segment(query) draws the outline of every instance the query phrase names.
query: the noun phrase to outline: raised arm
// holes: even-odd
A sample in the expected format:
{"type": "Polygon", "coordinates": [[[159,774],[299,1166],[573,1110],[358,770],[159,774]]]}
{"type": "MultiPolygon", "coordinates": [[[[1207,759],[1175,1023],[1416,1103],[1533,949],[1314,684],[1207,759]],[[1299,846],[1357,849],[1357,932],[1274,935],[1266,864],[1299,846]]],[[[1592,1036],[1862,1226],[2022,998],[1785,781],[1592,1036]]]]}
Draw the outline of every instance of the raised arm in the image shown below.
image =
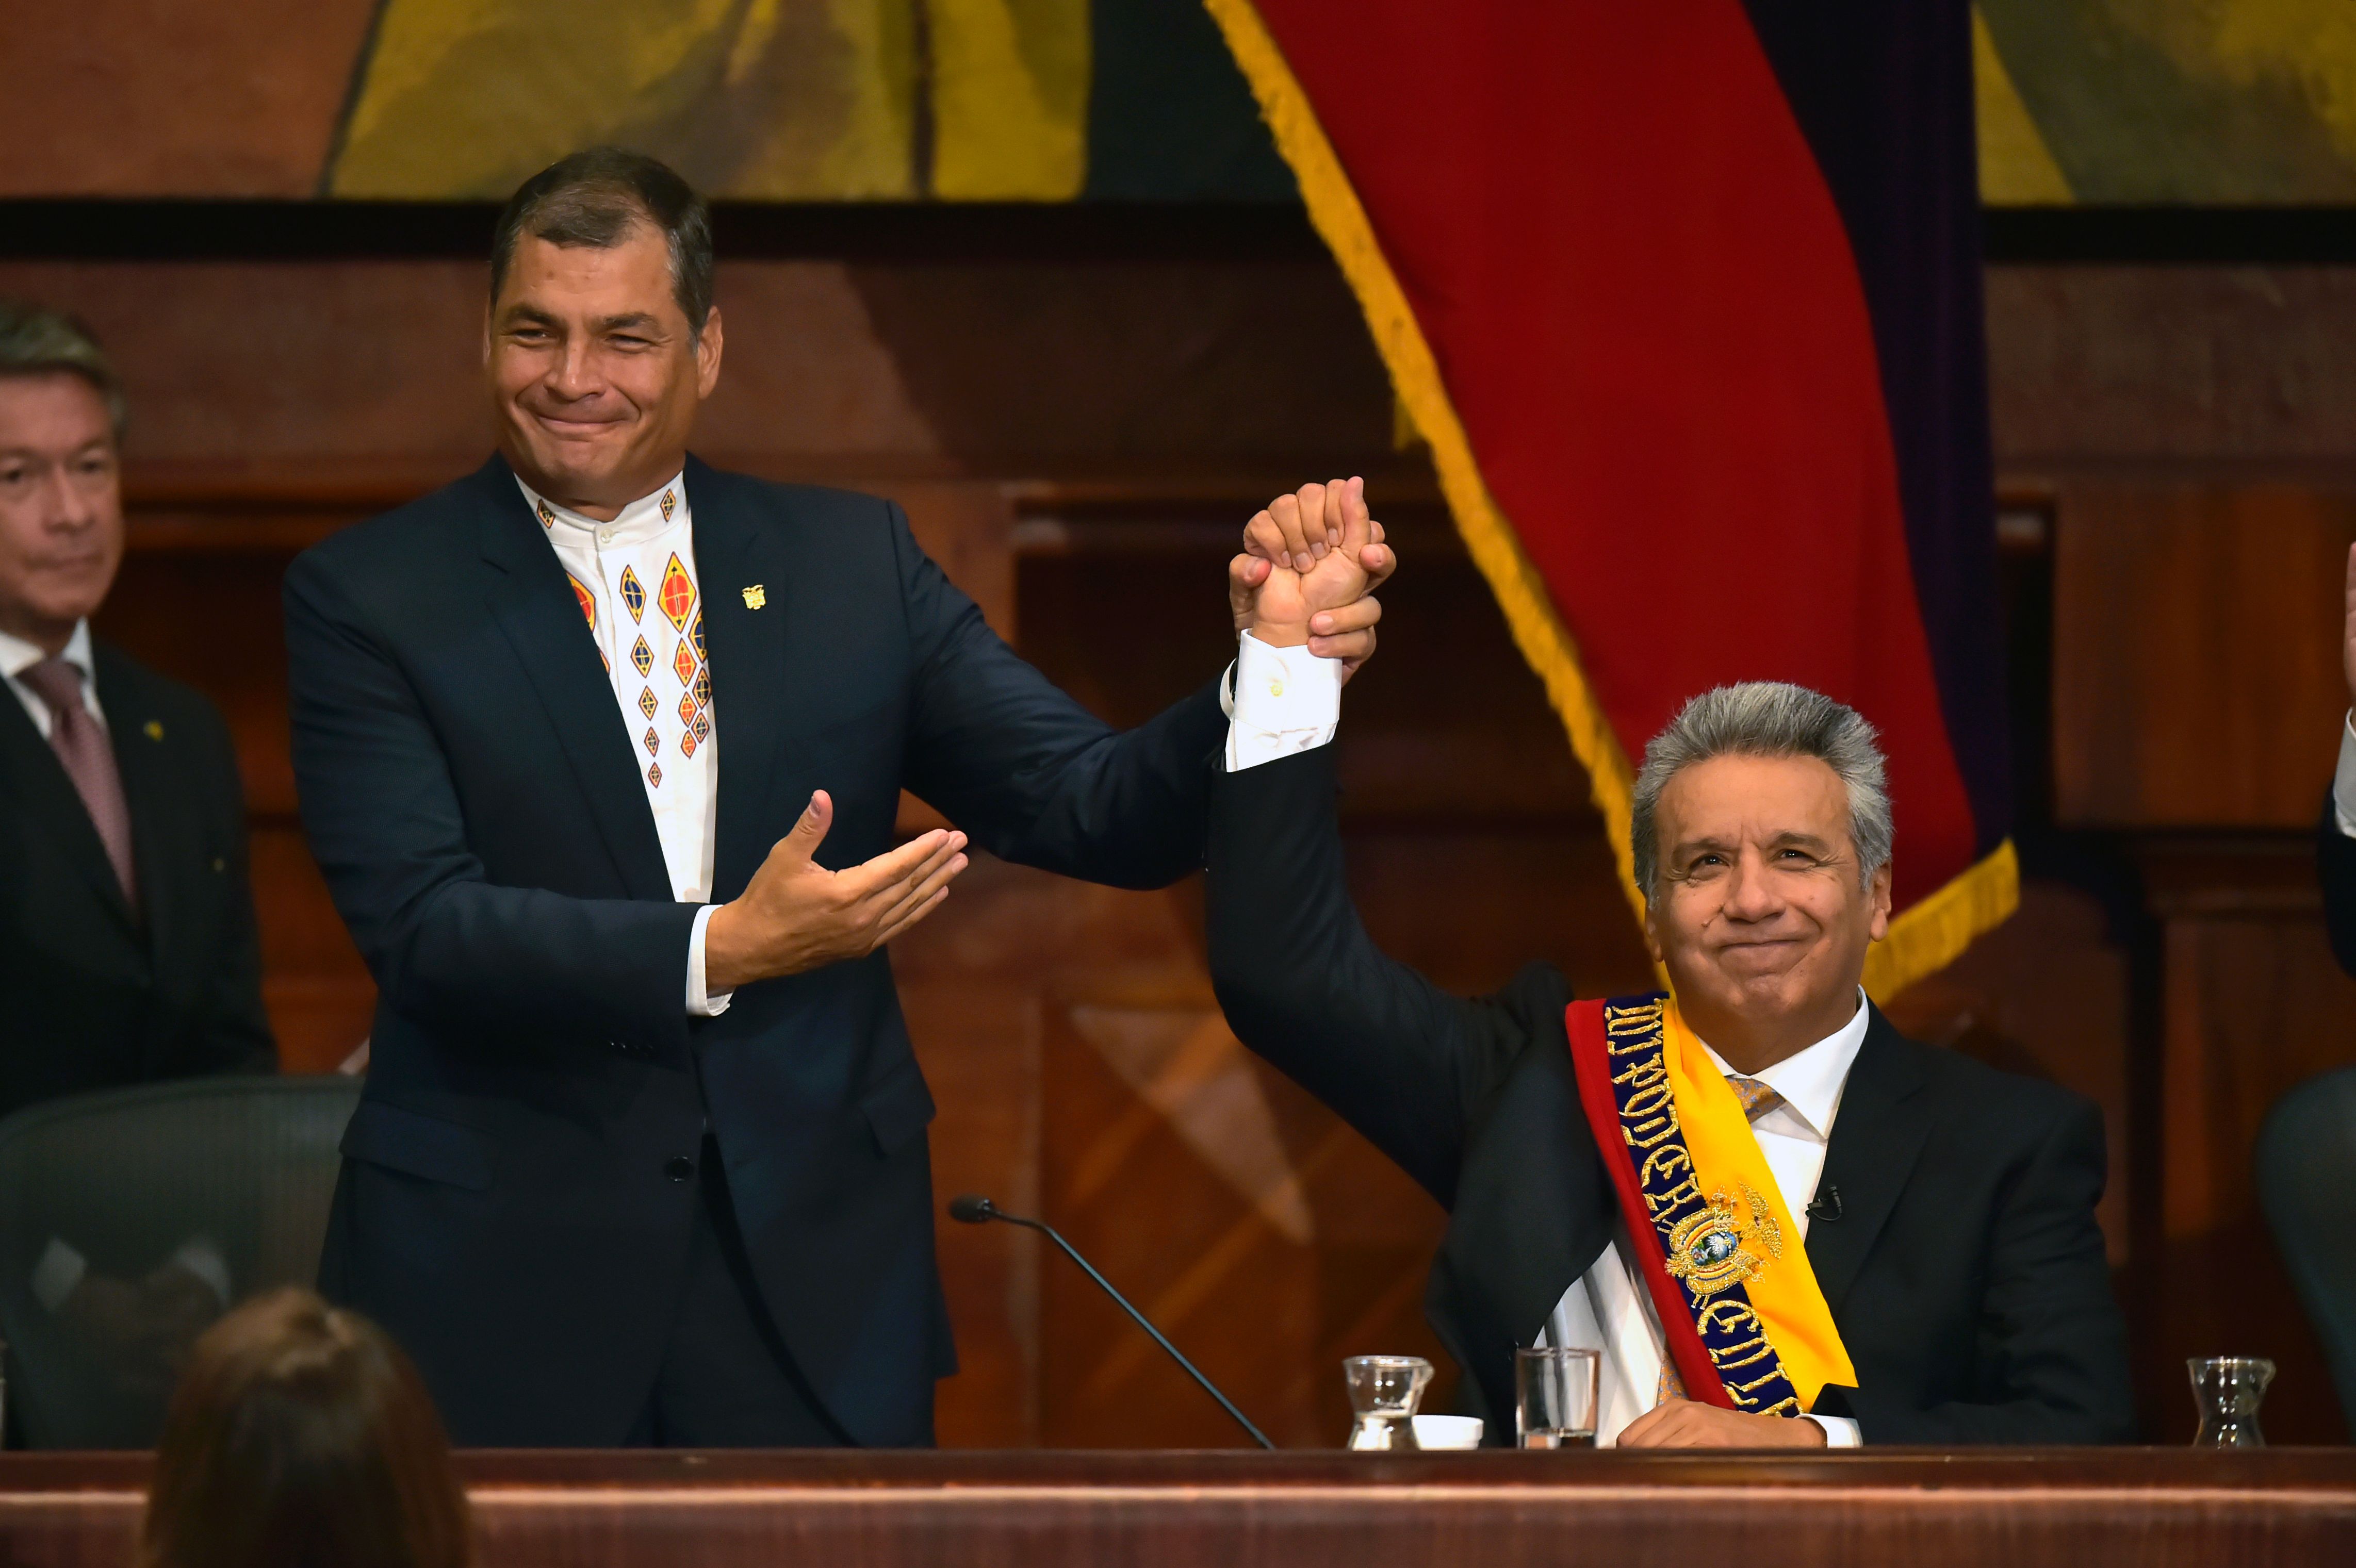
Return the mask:
{"type": "Polygon", "coordinates": [[[1532,1038],[1522,1010],[1503,998],[1469,1000],[1451,995],[1375,946],[1351,901],[1336,819],[1333,749],[1329,744],[1219,776],[1213,781],[1206,898],[1210,963],[1218,998],[1237,1036],[1364,1134],[1444,1204],[1452,1202],[1468,1127],[1532,1038]]]}
{"type": "MultiPolygon", "coordinates": [[[[905,783],[999,858],[1108,885],[1144,889],[1165,886],[1202,866],[1205,777],[1226,729],[1215,677],[1141,726],[1117,732],[1028,665],[988,626],[979,610],[920,549],[895,506],[890,518],[916,667],[905,783]]],[[[1336,604],[1312,634],[1317,647],[1354,667],[1371,654],[1380,606],[1362,590],[1350,604],[1336,604]]],[[[1246,554],[1230,565],[1231,609],[1238,629],[1252,623],[1254,593],[1269,573],[1266,560],[1246,554]]],[[[1376,532],[1370,586],[1388,571],[1389,557],[1376,532]]],[[[1102,652],[1108,661],[1125,656],[1118,645],[1102,652]]]]}
{"type": "Polygon", "coordinates": [[[2343,671],[2351,695],[2351,717],[2343,719],[2340,738],[2339,763],[2332,789],[2326,801],[2319,831],[2319,866],[2328,928],[2333,949],[2344,971],[2356,976],[2356,546],[2351,546],[2348,561],[2343,632],[2343,671]]]}

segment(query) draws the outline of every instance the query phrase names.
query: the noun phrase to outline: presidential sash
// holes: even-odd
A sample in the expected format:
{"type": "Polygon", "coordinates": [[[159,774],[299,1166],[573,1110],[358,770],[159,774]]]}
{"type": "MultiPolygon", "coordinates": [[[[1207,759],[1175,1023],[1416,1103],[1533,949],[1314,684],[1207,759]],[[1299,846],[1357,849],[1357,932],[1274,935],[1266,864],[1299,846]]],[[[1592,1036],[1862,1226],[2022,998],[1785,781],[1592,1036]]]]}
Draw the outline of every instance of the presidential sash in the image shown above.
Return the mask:
{"type": "Polygon", "coordinates": [[[1737,1096],[1665,994],[1570,1004],[1566,1019],[1581,1104],[1626,1219],[1635,1264],[1661,1319],[1672,1364],[1688,1397],[1745,1413],[1793,1416],[1808,1410],[1826,1382],[1854,1387],[1857,1379],[1794,1224],[1737,1096]]]}

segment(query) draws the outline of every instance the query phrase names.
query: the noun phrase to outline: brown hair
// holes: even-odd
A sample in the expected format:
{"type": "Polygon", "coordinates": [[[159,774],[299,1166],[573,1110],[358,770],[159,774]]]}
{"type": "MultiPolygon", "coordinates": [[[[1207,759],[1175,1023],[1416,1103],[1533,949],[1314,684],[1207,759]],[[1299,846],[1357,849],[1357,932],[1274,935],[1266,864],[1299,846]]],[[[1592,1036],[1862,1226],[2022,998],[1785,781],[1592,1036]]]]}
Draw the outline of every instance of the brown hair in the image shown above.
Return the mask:
{"type": "Polygon", "coordinates": [[[675,298],[693,336],[700,336],[708,322],[714,293],[714,253],[708,204],[681,176],[656,159],[616,147],[603,146],[574,153],[534,175],[517,189],[498,219],[491,255],[490,296],[495,307],[520,238],[529,235],[559,246],[607,250],[626,242],[641,223],[658,230],[666,240],[675,298]]]}
{"type": "Polygon", "coordinates": [[[434,1406],[412,1364],[381,1330],[357,1314],[331,1307],[308,1290],[288,1289],[256,1298],[224,1317],[198,1339],[168,1413],[142,1534],[142,1568],[467,1568],[470,1553],[466,1499],[450,1468],[448,1445],[434,1406]]]}

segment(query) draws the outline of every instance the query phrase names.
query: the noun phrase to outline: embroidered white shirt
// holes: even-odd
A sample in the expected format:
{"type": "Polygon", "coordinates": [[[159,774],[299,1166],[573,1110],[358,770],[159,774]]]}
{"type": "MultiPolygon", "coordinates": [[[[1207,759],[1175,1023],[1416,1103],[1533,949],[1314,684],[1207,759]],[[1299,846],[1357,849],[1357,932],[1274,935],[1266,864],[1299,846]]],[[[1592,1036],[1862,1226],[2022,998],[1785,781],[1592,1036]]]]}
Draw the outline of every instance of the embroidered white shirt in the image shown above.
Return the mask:
{"type": "Polygon", "coordinates": [[[676,900],[705,905],[691,927],[685,993],[685,1008],[696,1016],[715,1016],[727,1008],[732,994],[709,995],[705,978],[705,948],[716,837],[718,724],[701,624],[702,604],[693,551],[692,514],[682,474],[603,523],[559,506],[517,480],[560,560],[605,670],[633,748],[633,757],[655,826],[676,900]]]}

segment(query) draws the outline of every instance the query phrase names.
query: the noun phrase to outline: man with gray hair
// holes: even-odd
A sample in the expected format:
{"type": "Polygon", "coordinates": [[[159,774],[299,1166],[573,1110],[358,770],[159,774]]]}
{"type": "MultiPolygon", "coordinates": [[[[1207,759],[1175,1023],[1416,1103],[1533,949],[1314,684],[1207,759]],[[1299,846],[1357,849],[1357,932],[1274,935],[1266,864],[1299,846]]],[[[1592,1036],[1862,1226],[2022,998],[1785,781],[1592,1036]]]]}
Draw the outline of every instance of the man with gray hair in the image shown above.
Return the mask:
{"type": "MultiPolygon", "coordinates": [[[[0,1114],[66,1095],[186,1076],[273,1070],[275,1048],[261,998],[258,935],[247,873],[245,808],[230,737],[217,709],[198,693],[155,673],[91,633],[91,622],[111,588],[125,546],[118,459],[126,403],[114,369],[86,328],[54,310],[0,299],[0,1114]]],[[[111,1216],[70,1235],[27,1238],[28,1250],[0,1258],[46,1309],[19,1349],[43,1355],[91,1408],[158,1416],[180,1355],[232,1296],[231,1264],[209,1241],[179,1230],[165,1203],[143,1217],[111,1216]]]]}
{"type": "Polygon", "coordinates": [[[247,880],[244,805],[230,739],[219,712],[198,693],[150,671],[90,631],[122,560],[124,543],[118,451],[126,410],[120,381],[98,345],[80,325],[55,311],[0,299],[0,669],[9,694],[0,704],[0,993],[8,998],[9,1027],[0,1033],[0,1115],[36,1100],[162,1078],[226,1071],[269,1071],[275,1052],[262,1003],[256,925],[247,880]]]}
{"type": "MultiPolygon", "coordinates": [[[[2094,1212],[2105,1173],[2101,1117],[2078,1095],[1901,1038],[1860,988],[1867,950],[1889,929],[1893,821],[1874,729],[1851,709],[1798,686],[1751,682],[1699,695],[1649,744],[1635,788],[1633,855],[1646,903],[1644,939],[1671,991],[1604,1002],[1577,1001],[1559,969],[1536,963],[1491,997],[1457,998],[1376,949],[1350,904],[1336,821],[1331,744],[1337,675],[1280,615],[1262,614],[1238,666],[1237,731],[1308,736],[1276,760],[1230,759],[1212,792],[1207,908],[1213,978],[1236,1034],[1367,1136],[1451,1211],[1426,1296],[1430,1320],[1464,1372],[1459,1407],[1486,1419],[1488,1442],[1513,1441],[1518,1348],[1589,1348],[1601,1353],[1595,1440],[1627,1447],[2094,1443],[2133,1440],[2126,1344],[2094,1212]],[[1249,679],[1256,657],[1283,666],[1275,678],[1249,679]]],[[[1302,577],[1344,593],[1352,569],[1341,551],[1302,577]]]]}

